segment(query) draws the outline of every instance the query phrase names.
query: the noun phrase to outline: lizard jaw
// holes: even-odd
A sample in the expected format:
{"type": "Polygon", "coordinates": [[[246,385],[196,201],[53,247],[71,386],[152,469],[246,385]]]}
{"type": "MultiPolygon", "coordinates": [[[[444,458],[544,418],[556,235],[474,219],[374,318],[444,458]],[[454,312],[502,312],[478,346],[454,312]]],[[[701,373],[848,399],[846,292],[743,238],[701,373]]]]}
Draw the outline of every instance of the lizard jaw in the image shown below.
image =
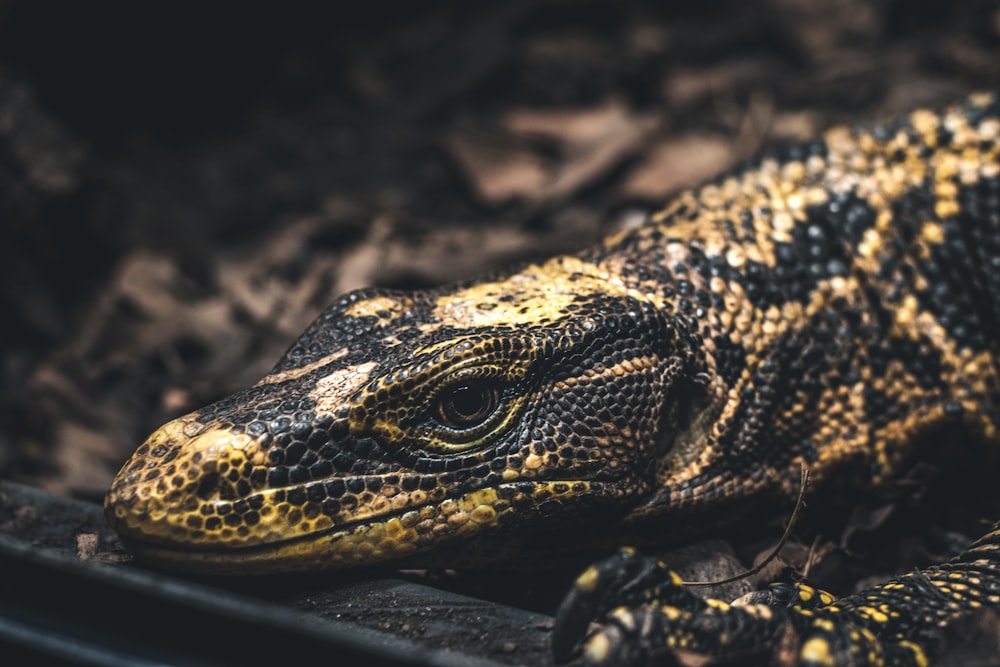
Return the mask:
{"type": "MultiPolygon", "coordinates": [[[[169,569],[208,574],[261,574],[295,571],[336,570],[394,563],[417,567],[461,566],[465,560],[455,544],[475,543],[476,538],[494,536],[509,519],[524,520],[526,511],[547,501],[573,493],[586,493],[592,483],[583,481],[555,482],[519,482],[481,489],[445,501],[284,539],[237,546],[220,546],[182,540],[145,540],[137,534],[119,530],[128,549],[142,561],[169,569]]],[[[483,558],[480,553],[473,560],[481,566],[483,558]]]]}

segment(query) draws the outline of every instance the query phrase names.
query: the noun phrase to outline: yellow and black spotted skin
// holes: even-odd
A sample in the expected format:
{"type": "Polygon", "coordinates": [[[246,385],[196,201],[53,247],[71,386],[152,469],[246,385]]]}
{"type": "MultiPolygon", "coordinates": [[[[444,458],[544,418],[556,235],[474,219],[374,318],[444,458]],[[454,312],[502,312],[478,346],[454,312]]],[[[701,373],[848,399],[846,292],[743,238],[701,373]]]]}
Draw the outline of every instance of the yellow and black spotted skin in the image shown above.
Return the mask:
{"type": "MultiPolygon", "coordinates": [[[[815,142],[788,146],[672,201],[645,224],[577,255],[562,256],[487,279],[415,293],[368,290],[345,295],[312,324],[268,376],[251,388],[160,427],[122,468],[106,500],[108,517],[130,549],[151,562],[186,570],[237,573],[344,568],[380,563],[468,566],[641,541],[678,533],[757,504],[795,499],[804,463],[818,488],[876,489],[913,463],[929,433],[958,427],[971,447],[996,445],[1000,416],[997,356],[1000,327],[1000,101],[981,93],[943,112],[918,111],[877,128],[833,129],[815,142]]],[[[584,645],[584,659],[613,664],[677,648],[726,654],[758,650],[792,627],[799,634],[801,663],[925,664],[934,658],[936,625],[982,605],[1000,608],[1000,536],[993,532],[954,562],[831,604],[801,588],[786,605],[702,603],[673,583],[667,570],[638,600],[616,594],[638,555],[616,556],[587,571],[571,594],[554,642],[560,659],[572,655],[588,613],[606,627],[584,645]],[[719,617],[719,632],[705,634],[706,619],[719,617]]]]}

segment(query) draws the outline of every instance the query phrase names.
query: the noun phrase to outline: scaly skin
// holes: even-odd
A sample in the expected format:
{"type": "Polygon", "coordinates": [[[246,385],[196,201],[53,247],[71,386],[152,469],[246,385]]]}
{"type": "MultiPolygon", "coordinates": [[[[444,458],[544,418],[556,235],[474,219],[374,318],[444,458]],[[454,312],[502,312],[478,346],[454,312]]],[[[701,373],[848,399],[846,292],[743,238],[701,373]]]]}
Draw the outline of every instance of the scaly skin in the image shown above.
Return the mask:
{"type": "MultiPolygon", "coordinates": [[[[980,94],[944,112],[917,111],[891,124],[868,129],[833,129],[816,142],[787,147],[711,184],[678,196],[644,225],[589,250],[483,280],[416,293],[371,290],[347,294],[313,323],[268,376],[252,388],[160,427],[122,468],[106,500],[108,518],[137,556],[178,569],[232,573],[343,568],[376,563],[479,566],[521,558],[559,558],[558,550],[603,549],[625,543],[669,541],[768,501],[794,501],[802,464],[810,469],[814,488],[876,490],[917,460],[935,432],[959,428],[970,447],[995,445],[1000,414],[996,356],[1000,309],[1000,105],[994,95],[980,94]]],[[[802,658],[849,655],[826,639],[802,643],[802,658]]],[[[658,648],[651,630],[629,644],[658,648]]]]}

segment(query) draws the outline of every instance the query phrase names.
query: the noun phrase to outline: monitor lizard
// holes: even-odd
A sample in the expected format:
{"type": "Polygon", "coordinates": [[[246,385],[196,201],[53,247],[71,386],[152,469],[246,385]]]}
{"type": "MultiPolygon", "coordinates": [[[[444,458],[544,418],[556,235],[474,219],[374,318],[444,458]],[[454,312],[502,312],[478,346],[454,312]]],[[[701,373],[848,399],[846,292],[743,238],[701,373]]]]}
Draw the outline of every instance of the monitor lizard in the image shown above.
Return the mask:
{"type": "MultiPolygon", "coordinates": [[[[882,125],[832,129],[814,141],[781,146],[699,188],[678,195],[637,228],[614,235],[593,248],[463,283],[417,292],[371,289],[348,293],[320,315],[266,377],[250,388],[163,425],[126,462],[105,500],[108,519],[135,555],[170,568],[231,574],[348,568],[376,563],[484,568],[541,558],[550,564],[575,552],[611,553],[622,544],[647,547],[733,522],[751,507],[795,501],[802,467],[809,468],[815,490],[876,491],[933,448],[937,431],[953,429],[987,461],[997,448],[1000,399],[997,363],[1000,295],[1000,100],[984,92],[939,112],[919,110],[882,125]]],[[[678,649],[724,656],[763,655],[789,636],[800,664],[928,664],[938,655],[940,626],[981,606],[1000,608],[1000,531],[995,528],[956,559],[839,600],[803,585],[775,588],[736,605],[695,597],[664,564],[625,548],[581,574],[560,612],[552,643],[559,661],[575,655],[594,664],[637,664],[678,649]],[[591,619],[603,629],[584,638],[591,619]]]]}

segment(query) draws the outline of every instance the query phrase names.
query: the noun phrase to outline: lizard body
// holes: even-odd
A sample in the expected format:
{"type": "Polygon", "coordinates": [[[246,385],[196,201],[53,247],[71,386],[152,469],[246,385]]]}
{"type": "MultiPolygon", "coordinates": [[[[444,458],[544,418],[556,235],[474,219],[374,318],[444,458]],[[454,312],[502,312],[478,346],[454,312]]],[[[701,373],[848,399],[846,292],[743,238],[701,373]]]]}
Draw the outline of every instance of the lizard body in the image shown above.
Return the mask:
{"type": "Polygon", "coordinates": [[[515,558],[515,550],[545,555],[559,548],[643,541],[768,500],[794,501],[803,464],[819,487],[876,490],[920,457],[932,434],[956,427],[973,447],[996,445],[1000,415],[997,356],[1000,315],[1000,101],[981,93],[941,113],[919,110],[885,126],[830,130],[818,141],[784,147],[672,201],[644,224],[586,250],[476,281],[413,293],[369,289],[344,296],[313,323],[270,373],[250,389],[166,424],[143,444],[118,475],[106,501],[109,519],[132,550],[150,560],[181,569],[234,572],[343,568],[382,562],[418,565],[486,565],[515,558]]]}

